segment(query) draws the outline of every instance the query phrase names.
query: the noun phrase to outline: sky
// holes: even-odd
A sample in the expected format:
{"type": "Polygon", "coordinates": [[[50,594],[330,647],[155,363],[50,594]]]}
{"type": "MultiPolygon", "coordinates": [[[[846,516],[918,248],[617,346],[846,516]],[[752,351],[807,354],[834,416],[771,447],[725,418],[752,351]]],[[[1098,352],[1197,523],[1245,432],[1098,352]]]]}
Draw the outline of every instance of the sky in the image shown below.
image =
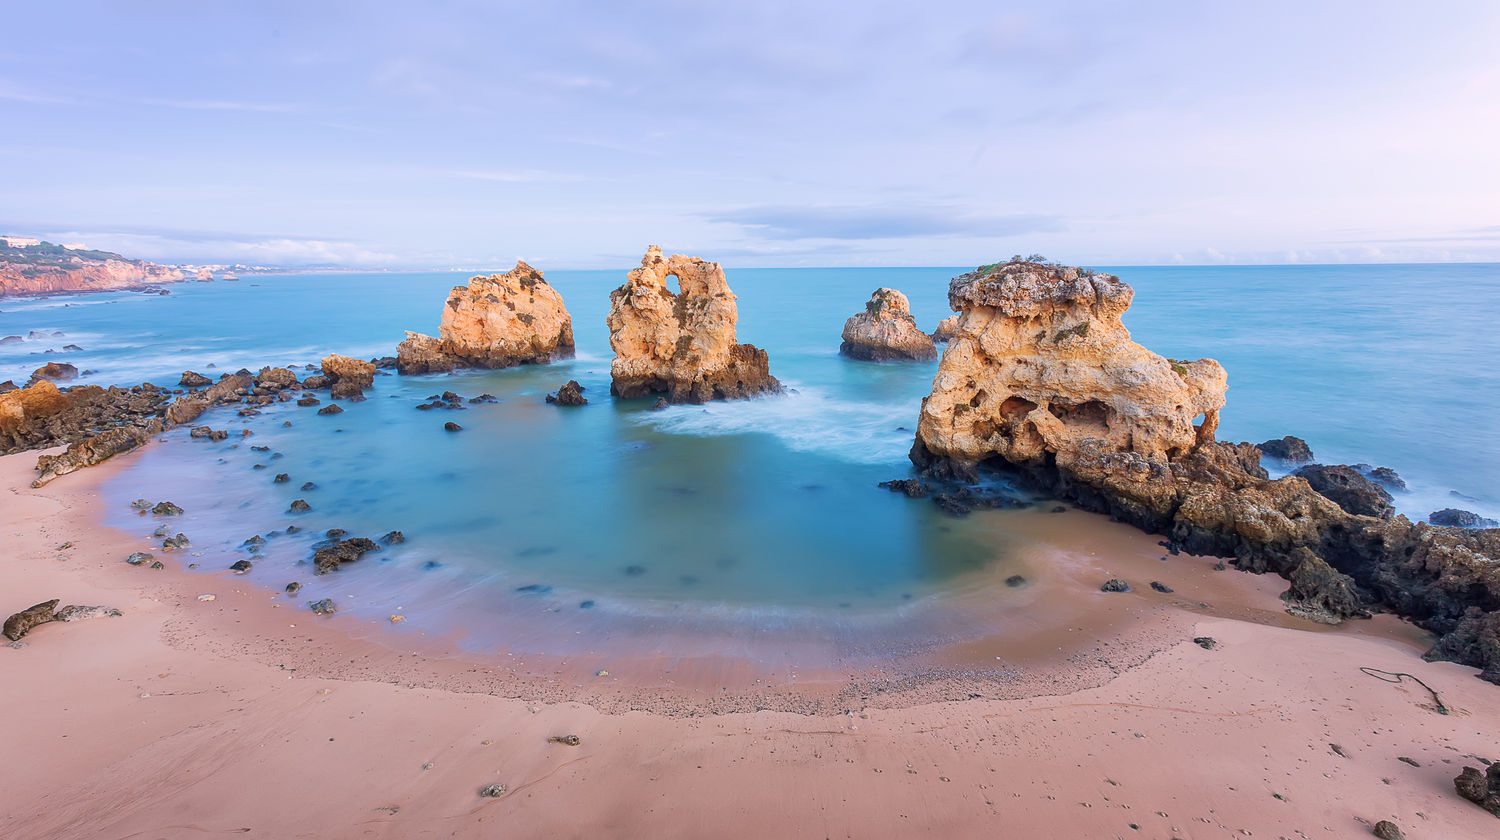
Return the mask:
{"type": "Polygon", "coordinates": [[[1022,252],[1082,265],[1454,261],[1500,261],[1500,2],[927,2],[494,2],[51,0],[0,9],[0,233],[41,236],[161,261],[387,268],[502,268],[519,258],[543,268],[628,268],[652,244],[737,266],[979,265],[1022,252]]]}

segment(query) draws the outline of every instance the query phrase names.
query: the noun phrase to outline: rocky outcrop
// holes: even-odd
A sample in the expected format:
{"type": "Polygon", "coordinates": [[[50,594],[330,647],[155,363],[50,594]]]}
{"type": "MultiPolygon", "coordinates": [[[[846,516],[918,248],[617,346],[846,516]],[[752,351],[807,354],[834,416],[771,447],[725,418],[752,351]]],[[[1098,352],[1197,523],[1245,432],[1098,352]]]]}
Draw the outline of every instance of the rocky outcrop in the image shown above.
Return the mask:
{"type": "Polygon", "coordinates": [[[30,380],[32,384],[39,382],[63,382],[73,380],[79,376],[79,369],[73,364],[50,362],[32,372],[30,380]]]}
{"type": "Polygon", "coordinates": [[[547,403],[573,407],[586,405],[589,401],[583,395],[584,388],[575,380],[569,380],[566,384],[559,388],[555,394],[550,394],[545,398],[547,403]]]}
{"type": "Polygon", "coordinates": [[[1470,511],[1458,509],[1449,508],[1432,512],[1427,519],[1431,525],[1467,528],[1495,528],[1500,527],[1500,522],[1480,516],[1470,511]]]}
{"type": "Polygon", "coordinates": [[[332,354],[322,359],[321,364],[322,372],[334,386],[344,381],[360,388],[372,387],[376,368],[372,363],[337,354],[332,354]]]}
{"type": "Polygon", "coordinates": [[[23,389],[17,389],[0,394],[0,452],[4,454],[80,441],[105,429],[121,426],[142,427],[159,418],[171,396],[167,391],[146,384],[129,388],[81,386],[61,391],[52,382],[42,381],[23,389]]]}
{"type": "Polygon", "coordinates": [[[1256,445],[1259,450],[1267,456],[1290,463],[1305,463],[1314,460],[1314,454],[1305,440],[1292,436],[1286,436],[1280,439],[1270,440],[1256,445]]]}
{"type": "Polygon", "coordinates": [[[864,310],[849,318],[843,327],[840,353],[853,358],[871,361],[892,361],[899,360],[932,361],[938,357],[932,338],[918,329],[910,311],[908,299],[899,291],[888,288],[879,288],[873,293],[864,310]]]}
{"type": "Polygon", "coordinates": [[[1393,497],[1384,489],[1350,465],[1310,465],[1298,469],[1294,474],[1306,480],[1315,491],[1332,500],[1350,513],[1388,519],[1394,515],[1393,497]]]}
{"type": "Polygon", "coordinates": [[[398,346],[396,368],[403,374],[444,372],[460,368],[502,368],[525,364],[541,364],[574,356],[574,343],[571,319],[560,294],[545,281],[541,272],[520,261],[508,273],[473,277],[466,287],[455,287],[449,295],[441,320],[439,338],[408,331],[406,340],[398,346]]]}
{"type": "Polygon", "coordinates": [[[1169,537],[1172,547],[1198,554],[1230,557],[1241,570],[1277,573],[1293,581],[1286,600],[1294,610],[1332,620],[1383,608],[1407,617],[1441,636],[1429,655],[1480,667],[1485,680],[1500,681],[1500,531],[1455,529],[1352,513],[1296,475],[1270,481],[1254,445],[1220,443],[1213,438],[1227,377],[1211,360],[1180,362],[1163,359],[1132,343],[1118,320],[1130,302],[1131,290],[1116,278],[1055,266],[1021,262],[986,267],[953,280],[949,299],[960,312],[959,331],[940,362],[932,394],[924,402],[911,460],[931,480],[975,481],[983,470],[994,469],[1092,510],[1169,537]]]}
{"type": "Polygon", "coordinates": [[[150,436],[163,430],[160,420],[144,428],[126,427],[111,429],[77,443],[70,444],[64,452],[55,456],[39,456],[37,467],[40,476],[32,482],[32,487],[40,487],[61,476],[102,462],[110,458],[133,450],[149,440],[150,436]]]}
{"type": "Polygon", "coordinates": [[[1459,796],[1483,808],[1495,817],[1500,817],[1500,763],[1491,763],[1483,773],[1476,768],[1466,766],[1454,780],[1455,790],[1459,796]]]}
{"type": "Polygon", "coordinates": [[[956,314],[945,318],[940,321],[931,336],[934,343],[947,343],[957,334],[958,317],[956,314]]]}
{"type": "Polygon", "coordinates": [[[680,255],[664,258],[657,246],[650,246],[639,268],[630,271],[625,284],[613,291],[607,323],[614,353],[611,393],[628,398],[662,394],[671,403],[700,403],[717,399],[735,399],[780,391],[780,384],[770,373],[767,352],[751,345],[736,343],[737,306],[720,264],[680,255]],[[675,294],[667,287],[667,277],[676,276],[681,292],[675,294]]]}

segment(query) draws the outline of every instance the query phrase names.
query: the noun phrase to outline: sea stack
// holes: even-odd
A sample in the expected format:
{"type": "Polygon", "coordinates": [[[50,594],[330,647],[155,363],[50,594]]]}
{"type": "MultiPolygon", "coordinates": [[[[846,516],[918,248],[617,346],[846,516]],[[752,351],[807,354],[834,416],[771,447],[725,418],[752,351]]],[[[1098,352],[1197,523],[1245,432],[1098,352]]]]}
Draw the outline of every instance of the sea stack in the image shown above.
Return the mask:
{"type": "Polygon", "coordinates": [[[898,290],[880,287],[872,294],[863,311],[849,318],[843,327],[840,353],[852,358],[870,361],[931,361],[937,358],[933,338],[917,328],[906,296],[898,290]]]}
{"type": "Polygon", "coordinates": [[[1293,582],[1284,598],[1292,612],[1325,621],[1367,615],[1370,607],[1391,609],[1440,635],[1428,656],[1480,667],[1486,680],[1500,682],[1500,530],[1467,531],[1351,512],[1295,475],[1270,481],[1254,445],[1219,443],[1214,437],[1226,391],[1226,371],[1214,360],[1173,361],[1133,343],[1120,321],[1134,293],[1116,277],[1062,266],[1019,260],[987,266],[952,280],[949,301],[960,314],[955,335],[941,360],[931,395],[924,400],[911,459],[922,473],[938,479],[975,481],[981,469],[993,468],[1092,510],[1169,537],[1173,547],[1199,554],[1230,557],[1241,570],[1276,572],[1293,582]]]}
{"type": "Polygon", "coordinates": [[[628,272],[626,283],[611,293],[611,310],[607,319],[613,351],[611,394],[628,398],[662,394],[670,403],[702,403],[710,400],[743,398],[782,390],[780,384],[769,372],[768,353],[752,345],[736,343],[737,306],[720,264],[681,255],[664,258],[659,247],[651,245],[638,268],[628,272]],[[677,276],[680,292],[675,294],[666,286],[668,276],[677,276]]]}
{"type": "Polygon", "coordinates": [[[524,364],[542,364],[574,356],[574,343],[571,320],[560,294],[545,281],[541,272],[520,261],[507,273],[473,277],[466,286],[452,288],[442,315],[439,337],[410,332],[397,349],[397,369],[402,374],[445,372],[461,368],[503,368],[524,364]]]}

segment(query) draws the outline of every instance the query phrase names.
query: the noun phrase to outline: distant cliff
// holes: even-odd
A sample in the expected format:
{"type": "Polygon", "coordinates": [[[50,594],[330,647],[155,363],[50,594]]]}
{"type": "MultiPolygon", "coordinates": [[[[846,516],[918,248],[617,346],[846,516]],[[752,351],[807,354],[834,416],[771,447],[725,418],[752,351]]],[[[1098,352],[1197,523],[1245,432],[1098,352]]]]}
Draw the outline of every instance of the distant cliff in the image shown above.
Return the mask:
{"type": "Polygon", "coordinates": [[[67,247],[44,242],[16,247],[0,237],[0,296],[137,289],[159,284],[183,280],[181,271],[139,260],[131,260],[116,253],[67,247]]]}

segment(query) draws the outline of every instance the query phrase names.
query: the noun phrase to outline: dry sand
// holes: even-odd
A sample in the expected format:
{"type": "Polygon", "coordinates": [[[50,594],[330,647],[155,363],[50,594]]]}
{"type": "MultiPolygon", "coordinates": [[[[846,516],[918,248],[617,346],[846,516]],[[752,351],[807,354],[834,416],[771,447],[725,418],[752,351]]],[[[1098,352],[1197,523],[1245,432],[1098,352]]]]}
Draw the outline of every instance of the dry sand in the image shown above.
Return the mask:
{"type": "Polygon", "coordinates": [[[1213,560],[1173,560],[1173,593],[1098,594],[1100,574],[1120,574],[1140,586],[1160,568],[1154,541],[1096,517],[1068,513],[1069,551],[1048,554],[1040,537],[1035,561],[1064,568],[1036,592],[1034,628],[998,620],[995,636],[946,649],[919,667],[898,661],[877,672],[766,670],[734,661],[620,662],[606,679],[580,673],[577,664],[474,658],[338,616],[324,620],[238,576],[193,573],[130,567],[121,560],[143,543],[103,527],[99,486],[120,464],[94,468],[35,491],[28,487],[36,452],[0,457],[0,614],[48,600],[119,607],[124,616],[40,626],[18,647],[0,649],[0,838],[303,837],[998,837],[1367,837],[1375,820],[1394,819],[1412,840],[1496,836],[1500,821],[1455,796],[1450,779],[1479,756],[1500,757],[1500,691],[1458,665],[1421,662],[1424,634],[1387,617],[1331,630],[1284,616],[1275,597],[1281,581],[1210,570],[1213,560]],[[1453,714],[1439,715],[1420,686],[1379,682],[1359,666],[1415,673],[1438,691],[1453,714]],[[491,783],[507,786],[498,799],[477,794],[491,783]],[[1192,643],[1194,635],[1218,640],[1212,651],[1192,643]],[[578,747],[547,741],[573,733],[578,747]]]}

